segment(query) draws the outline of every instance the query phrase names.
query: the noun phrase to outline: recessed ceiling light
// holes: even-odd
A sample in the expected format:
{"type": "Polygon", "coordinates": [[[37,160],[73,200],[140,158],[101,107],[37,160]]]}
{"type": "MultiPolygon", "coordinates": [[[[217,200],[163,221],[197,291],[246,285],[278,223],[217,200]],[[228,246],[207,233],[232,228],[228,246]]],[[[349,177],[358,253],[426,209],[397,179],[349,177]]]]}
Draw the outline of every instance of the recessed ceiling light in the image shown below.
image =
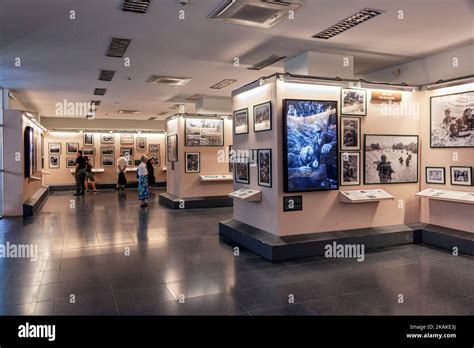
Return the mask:
{"type": "Polygon", "coordinates": [[[100,70],[100,74],[98,79],[102,81],[111,81],[113,79],[115,72],[116,71],[108,70],[100,70]]]}
{"type": "Polygon", "coordinates": [[[226,87],[236,82],[238,80],[232,79],[225,79],[209,87],[212,89],[221,89],[226,87]]]}
{"type": "Polygon", "coordinates": [[[98,95],[102,96],[105,95],[105,94],[107,90],[108,89],[102,88],[95,88],[94,93],[94,95],[98,95]]]}
{"type": "Polygon", "coordinates": [[[272,55],[262,60],[250,67],[247,68],[250,70],[260,70],[277,62],[281,60],[286,58],[286,56],[282,56],[272,55]]]}
{"type": "Polygon", "coordinates": [[[191,80],[190,78],[178,77],[165,76],[151,75],[146,81],[146,83],[159,84],[165,84],[177,86],[181,86],[186,84],[190,82],[191,80]]]}
{"type": "Polygon", "coordinates": [[[150,4],[150,0],[124,0],[122,6],[122,11],[140,13],[145,13],[147,10],[150,4]]]}
{"type": "Polygon", "coordinates": [[[130,39],[114,38],[112,38],[109,47],[107,51],[106,56],[119,58],[123,57],[131,41],[130,39]]]}
{"type": "Polygon", "coordinates": [[[121,114],[138,114],[141,112],[137,110],[118,110],[118,113],[121,114]]]}

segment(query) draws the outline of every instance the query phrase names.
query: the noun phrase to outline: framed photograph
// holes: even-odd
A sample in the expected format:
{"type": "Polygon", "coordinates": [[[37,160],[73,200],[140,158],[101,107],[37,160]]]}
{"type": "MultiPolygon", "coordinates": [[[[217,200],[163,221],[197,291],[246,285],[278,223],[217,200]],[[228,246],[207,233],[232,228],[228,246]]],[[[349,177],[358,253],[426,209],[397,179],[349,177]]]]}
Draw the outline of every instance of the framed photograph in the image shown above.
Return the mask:
{"type": "Polygon", "coordinates": [[[265,187],[272,187],[272,153],[271,149],[259,149],[257,153],[258,161],[258,185],[265,187]]]}
{"type": "Polygon", "coordinates": [[[364,184],[385,184],[408,183],[418,183],[418,135],[372,135],[366,134],[364,145],[365,152],[364,161],[365,174],[364,179],[364,184]]]}
{"type": "Polygon", "coordinates": [[[137,137],[136,140],[136,149],[139,151],[146,151],[146,146],[147,142],[146,137],[137,137]]]}
{"type": "Polygon", "coordinates": [[[175,133],[175,135],[171,135],[167,136],[167,160],[170,162],[177,162],[178,160],[178,137],[175,133]]]}
{"type": "Polygon", "coordinates": [[[272,129],[272,120],[271,101],[256,105],[253,107],[254,125],[254,132],[268,131],[272,129]]]}
{"type": "Polygon", "coordinates": [[[469,91],[460,93],[438,96],[434,96],[430,98],[430,146],[433,148],[451,148],[474,147],[474,91],[469,91]]]}
{"type": "Polygon", "coordinates": [[[361,144],[360,146],[361,138],[361,119],[358,117],[342,117],[342,115],[340,119],[341,127],[341,151],[357,151],[361,149],[361,144]]]}
{"type": "Polygon", "coordinates": [[[115,154],[115,147],[113,146],[101,146],[101,156],[114,156],[115,154]]]}
{"type": "Polygon", "coordinates": [[[149,154],[159,154],[160,152],[160,145],[158,144],[149,144],[149,154]]]}
{"type": "Polygon", "coordinates": [[[84,133],[83,146],[93,146],[94,144],[94,140],[93,133],[84,133]]]}
{"type": "Polygon", "coordinates": [[[115,134],[111,134],[110,133],[106,134],[101,134],[101,144],[115,144],[115,134]]]}
{"type": "Polygon", "coordinates": [[[361,172],[360,167],[361,162],[360,159],[360,152],[345,152],[341,154],[341,186],[356,186],[361,184],[360,175],[361,172]]]}
{"type": "Polygon", "coordinates": [[[120,153],[123,154],[124,157],[128,158],[133,157],[134,153],[134,151],[133,147],[121,147],[120,149],[120,153]]]}
{"type": "Polygon", "coordinates": [[[366,116],[367,112],[367,92],[365,89],[355,88],[341,88],[341,115],[366,116]]]}
{"type": "Polygon", "coordinates": [[[200,153],[198,152],[186,152],[185,155],[185,173],[199,173],[200,171],[200,153]]]}
{"type": "Polygon", "coordinates": [[[244,108],[246,109],[242,109],[234,111],[233,116],[233,123],[234,133],[235,135],[242,134],[246,134],[249,132],[248,117],[248,108],[244,108]]]}
{"type": "Polygon", "coordinates": [[[83,148],[83,156],[95,156],[95,148],[83,148]]]}
{"type": "Polygon", "coordinates": [[[134,166],[137,167],[139,166],[141,162],[140,161],[140,160],[135,159],[134,162],[134,166]]]}
{"type": "Polygon", "coordinates": [[[91,166],[94,167],[95,166],[95,162],[93,157],[88,157],[88,160],[91,166]]]}
{"type": "Polygon", "coordinates": [[[339,186],[338,137],[337,120],[337,101],[313,100],[304,100],[284,99],[283,105],[284,147],[283,153],[284,159],[284,191],[288,193],[292,192],[337,190],[339,186]]]}
{"type": "Polygon", "coordinates": [[[451,176],[450,174],[451,181],[451,185],[470,186],[472,186],[472,167],[462,166],[451,166],[450,168],[451,176]]]}
{"type": "Polygon", "coordinates": [[[209,119],[189,118],[185,118],[185,146],[224,146],[224,120],[220,119],[209,119]]]}
{"type": "Polygon", "coordinates": [[[126,157],[128,158],[128,162],[127,165],[131,167],[134,165],[134,161],[133,157],[126,157]]]}
{"type": "Polygon", "coordinates": [[[79,150],[79,143],[66,143],[66,154],[77,154],[78,150],[79,150]]]}
{"type": "Polygon", "coordinates": [[[121,134],[120,137],[120,144],[124,145],[128,144],[133,145],[134,143],[134,134],[121,134]]]}
{"type": "Polygon", "coordinates": [[[74,157],[67,157],[66,160],[66,167],[69,168],[75,168],[76,160],[76,158],[74,157]]]}
{"type": "Polygon", "coordinates": [[[49,158],[49,168],[52,169],[56,169],[60,168],[60,155],[50,155],[49,158]]]}
{"type": "Polygon", "coordinates": [[[155,161],[155,166],[159,166],[161,165],[161,161],[160,156],[155,156],[153,157],[155,161]]]}
{"type": "Polygon", "coordinates": [[[101,158],[101,167],[113,167],[115,163],[115,160],[113,156],[104,156],[102,157],[101,158]]]}
{"type": "Polygon", "coordinates": [[[425,170],[425,179],[427,184],[444,184],[446,183],[445,178],[445,168],[443,167],[426,167],[425,170]]]}
{"type": "Polygon", "coordinates": [[[238,183],[246,184],[250,184],[250,167],[248,161],[243,160],[239,160],[234,163],[234,174],[235,182],[238,183]]]}
{"type": "Polygon", "coordinates": [[[60,155],[61,153],[61,143],[48,143],[48,153],[51,155],[60,155]]]}

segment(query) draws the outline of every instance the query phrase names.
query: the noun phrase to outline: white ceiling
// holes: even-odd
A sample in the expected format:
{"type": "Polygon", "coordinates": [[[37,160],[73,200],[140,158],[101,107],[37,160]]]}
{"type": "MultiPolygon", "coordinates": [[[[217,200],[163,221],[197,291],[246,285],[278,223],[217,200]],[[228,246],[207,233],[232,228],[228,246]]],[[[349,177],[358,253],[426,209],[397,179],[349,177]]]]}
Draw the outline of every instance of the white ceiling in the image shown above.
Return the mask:
{"type": "MultiPolygon", "coordinates": [[[[305,7],[296,12],[295,20],[288,20],[269,30],[230,24],[206,19],[209,14],[223,0],[190,0],[189,6],[183,7],[175,0],[154,0],[145,15],[120,11],[122,0],[0,0],[0,86],[15,90],[18,98],[31,110],[46,116],[54,116],[56,103],[64,101],[87,102],[96,99],[103,100],[96,117],[115,119],[145,119],[163,111],[174,112],[168,108],[196,93],[227,98],[233,89],[269,74],[282,70],[282,62],[260,71],[251,71],[246,68],[273,53],[292,57],[306,51],[349,54],[355,57],[355,73],[361,75],[472,43],[474,0],[305,0],[305,7]],[[384,9],[385,13],[327,41],[312,39],[312,35],[366,7],[384,9]],[[106,57],[105,53],[112,36],[133,39],[125,55],[131,58],[131,67],[124,67],[122,59],[106,57]],[[144,82],[152,74],[191,77],[191,82],[182,87],[150,85],[144,82]],[[238,79],[237,83],[221,90],[213,90],[208,87],[225,78],[238,79]],[[97,81],[99,69],[117,70],[112,82],[97,81]],[[139,109],[141,113],[135,116],[117,114],[118,109],[139,109]],[[92,96],[95,87],[108,88],[107,94],[103,97],[92,96]],[[21,68],[14,67],[14,57],[21,57],[21,68]],[[76,10],[76,20],[69,20],[69,10],[76,10]],[[234,56],[240,58],[241,67],[233,67],[234,56]],[[178,11],[184,9],[186,17],[183,21],[178,18],[178,11]],[[404,20],[398,19],[398,10],[404,11],[404,20]]],[[[188,103],[186,111],[194,111],[193,103],[188,103]]]]}

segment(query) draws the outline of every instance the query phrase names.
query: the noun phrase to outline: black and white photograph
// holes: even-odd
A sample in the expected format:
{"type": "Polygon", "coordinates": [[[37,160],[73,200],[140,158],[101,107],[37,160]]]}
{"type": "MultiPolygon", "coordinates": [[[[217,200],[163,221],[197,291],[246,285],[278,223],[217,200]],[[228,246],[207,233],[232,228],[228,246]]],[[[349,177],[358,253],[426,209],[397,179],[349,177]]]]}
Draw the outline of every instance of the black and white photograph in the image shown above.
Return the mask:
{"type": "Polygon", "coordinates": [[[113,156],[102,156],[101,159],[101,167],[113,167],[115,162],[115,160],[113,156]]]}
{"type": "Polygon", "coordinates": [[[254,132],[268,131],[272,129],[272,118],[271,105],[271,101],[256,105],[253,107],[254,125],[254,132]]]}
{"type": "Polygon", "coordinates": [[[61,153],[61,143],[49,143],[48,146],[48,153],[52,155],[60,155],[61,153]]]}
{"type": "Polygon", "coordinates": [[[67,157],[66,160],[66,167],[69,168],[75,168],[76,160],[76,158],[74,157],[67,157]]]}
{"type": "Polygon", "coordinates": [[[93,146],[94,144],[94,137],[93,133],[84,133],[83,146],[93,146]]]}
{"type": "Polygon", "coordinates": [[[158,144],[149,144],[149,154],[159,154],[160,152],[160,145],[158,144]]]}
{"type": "Polygon", "coordinates": [[[83,148],[83,156],[95,156],[95,148],[83,148]]]}
{"type": "Polygon", "coordinates": [[[145,151],[146,149],[146,143],[147,145],[146,137],[137,137],[136,140],[136,149],[139,151],[145,151]]]}
{"type": "Polygon", "coordinates": [[[121,155],[122,153],[124,157],[128,158],[133,157],[134,153],[134,151],[133,147],[121,147],[120,149],[121,155]]]}
{"type": "Polygon", "coordinates": [[[238,159],[234,164],[234,174],[235,182],[238,183],[246,184],[250,184],[250,167],[248,161],[249,160],[242,159],[238,159]]]}
{"type": "Polygon", "coordinates": [[[445,176],[445,168],[443,167],[426,167],[425,170],[426,183],[429,184],[444,184],[446,183],[445,176]]]}
{"type": "Polygon", "coordinates": [[[224,119],[192,118],[185,118],[185,146],[224,146],[224,119]]]}
{"type": "Polygon", "coordinates": [[[243,109],[237,110],[233,112],[233,122],[234,134],[238,135],[239,134],[247,134],[249,131],[249,123],[248,112],[248,108],[243,109]]]}
{"type": "Polygon", "coordinates": [[[101,146],[101,156],[111,156],[115,155],[115,147],[113,146],[101,146]]]}
{"type": "Polygon", "coordinates": [[[272,187],[272,153],[271,149],[259,149],[257,153],[258,161],[258,185],[265,187],[272,187]]]}
{"type": "Polygon", "coordinates": [[[120,144],[123,145],[133,145],[134,143],[134,134],[127,134],[125,133],[120,135],[120,144]]]}
{"type": "Polygon", "coordinates": [[[114,144],[115,142],[115,135],[113,134],[108,133],[106,134],[101,134],[101,144],[114,144]]]}
{"type": "Polygon", "coordinates": [[[66,154],[76,154],[78,152],[79,148],[79,143],[68,143],[70,142],[66,143],[66,154]]]}
{"type": "Polygon", "coordinates": [[[172,135],[167,136],[167,160],[170,162],[177,162],[178,160],[178,137],[176,134],[172,135]]]}
{"type": "Polygon", "coordinates": [[[341,186],[355,186],[361,184],[360,175],[361,171],[360,166],[361,161],[360,160],[360,152],[343,152],[340,157],[341,161],[341,186]]]}
{"type": "Polygon", "coordinates": [[[432,148],[453,148],[474,147],[474,91],[446,95],[434,96],[430,98],[430,132],[431,130],[430,144],[432,148]]]}
{"type": "Polygon", "coordinates": [[[353,88],[341,88],[341,115],[366,116],[367,114],[367,92],[365,89],[353,88]]]}
{"type": "Polygon", "coordinates": [[[356,151],[360,150],[361,146],[361,119],[358,117],[345,117],[341,116],[340,120],[341,124],[341,151],[356,151]]]}
{"type": "Polygon", "coordinates": [[[200,171],[200,153],[198,152],[186,152],[185,155],[185,173],[199,173],[200,171]]]}
{"type": "Polygon", "coordinates": [[[418,136],[412,135],[372,135],[366,134],[364,146],[365,147],[364,166],[365,170],[364,181],[365,184],[386,184],[409,183],[418,183],[418,136]]]}
{"type": "Polygon", "coordinates": [[[450,169],[451,185],[468,186],[472,186],[472,167],[464,166],[451,166],[450,169]]]}
{"type": "Polygon", "coordinates": [[[60,155],[50,155],[49,158],[49,168],[51,169],[55,169],[60,168],[60,155]]]}

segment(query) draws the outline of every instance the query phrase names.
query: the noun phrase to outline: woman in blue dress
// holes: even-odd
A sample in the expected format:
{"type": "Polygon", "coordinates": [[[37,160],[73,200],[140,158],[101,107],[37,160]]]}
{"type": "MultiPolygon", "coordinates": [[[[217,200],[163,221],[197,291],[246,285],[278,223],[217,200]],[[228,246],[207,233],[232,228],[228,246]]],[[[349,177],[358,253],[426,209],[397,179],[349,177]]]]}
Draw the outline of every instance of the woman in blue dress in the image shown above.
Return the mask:
{"type": "Polygon", "coordinates": [[[139,206],[142,208],[148,207],[149,205],[147,201],[149,197],[148,182],[148,173],[146,165],[147,157],[143,155],[140,158],[140,163],[137,170],[138,184],[138,199],[143,203],[139,206]]]}

